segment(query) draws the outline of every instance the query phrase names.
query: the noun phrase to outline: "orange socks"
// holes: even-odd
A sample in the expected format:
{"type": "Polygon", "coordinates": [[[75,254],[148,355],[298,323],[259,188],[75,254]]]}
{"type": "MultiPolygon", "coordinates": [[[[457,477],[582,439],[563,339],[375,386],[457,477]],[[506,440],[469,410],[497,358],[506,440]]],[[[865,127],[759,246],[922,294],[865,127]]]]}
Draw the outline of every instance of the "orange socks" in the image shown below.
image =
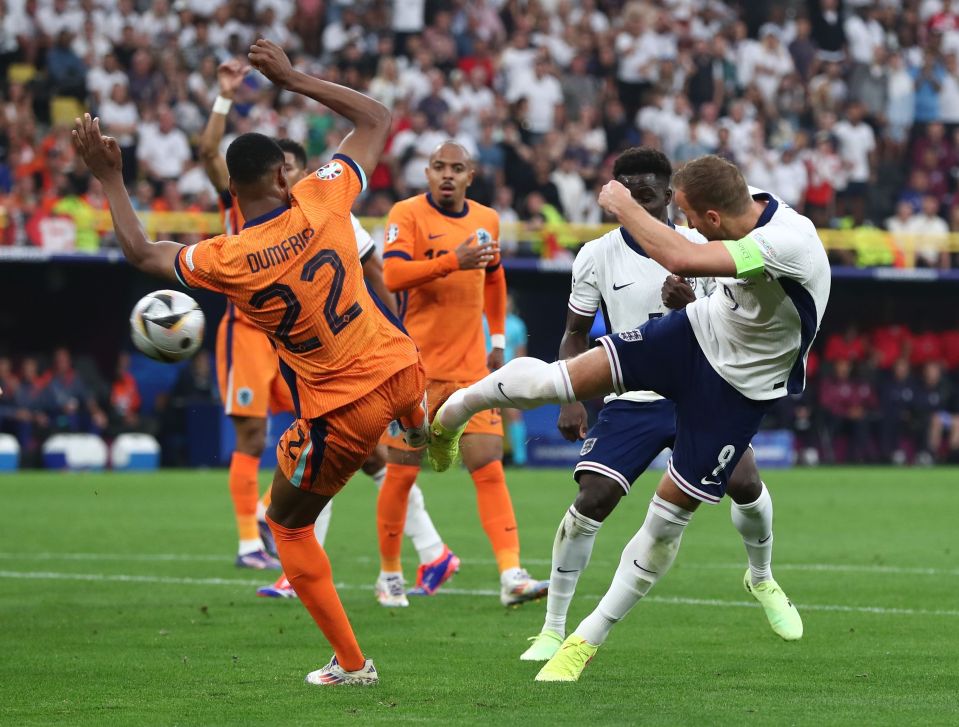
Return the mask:
{"type": "Polygon", "coordinates": [[[490,542],[501,574],[507,569],[519,567],[519,541],[517,525],[509,493],[506,485],[503,467],[501,461],[494,461],[470,473],[475,485],[480,520],[490,542]]]}
{"type": "Polygon", "coordinates": [[[401,548],[410,490],[415,482],[420,468],[414,465],[403,465],[388,463],[386,467],[386,476],[379,494],[377,504],[377,523],[381,560],[381,570],[385,572],[398,572],[402,571],[401,560],[401,548]]]}
{"type": "Polygon", "coordinates": [[[233,451],[229,469],[229,488],[234,507],[240,541],[259,540],[258,526],[256,520],[256,510],[259,494],[258,476],[259,458],[236,451],[233,451]]]}
{"type": "Polygon", "coordinates": [[[313,524],[302,528],[290,529],[279,525],[267,516],[267,521],[273,534],[282,566],[287,577],[300,599],[332,646],[340,666],[347,671],[354,671],[363,667],[365,661],[333,582],[331,567],[326,554],[315,538],[313,524]]]}

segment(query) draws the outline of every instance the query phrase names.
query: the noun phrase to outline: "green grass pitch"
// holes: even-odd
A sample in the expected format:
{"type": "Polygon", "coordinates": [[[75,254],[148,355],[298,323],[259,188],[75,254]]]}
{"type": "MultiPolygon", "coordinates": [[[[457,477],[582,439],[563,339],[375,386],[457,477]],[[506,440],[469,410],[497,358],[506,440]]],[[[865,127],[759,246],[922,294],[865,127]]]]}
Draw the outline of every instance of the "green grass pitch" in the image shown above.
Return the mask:
{"type": "MultiPolygon", "coordinates": [[[[959,471],[952,469],[819,469],[766,472],[776,511],[774,573],[804,615],[806,634],[799,643],[783,643],[769,629],[761,611],[740,586],[746,558],[726,505],[701,507],[688,530],[675,567],[616,629],[577,684],[534,684],[537,666],[517,659],[543,620],[544,601],[507,610],[499,605],[497,572],[475,511],[472,485],[464,472],[420,477],[429,509],[448,543],[464,559],[460,572],[441,596],[413,599],[409,610],[382,610],[371,595],[377,567],[374,486],[360,475],[337,497],[327,546],[344,601],[365,652],[375,660],[382,679],[376,688],[317,688],[303,684],[304,674],[328,661],[331,651],[299,603],[255,598],[253,588],[272,579],[233,567],[234,529],[224,472],[163,472],[147,475],[33,473],[0,478],[0,725],[366,725],[370,724],[605,725],[914,725],[959,724],[959,530],[959,471]]],[[[547,577],[553,533],[575,490],[568,472],[510,470],[508,475],[520,524],[524,565],[537,577],[547,577]]],[[[570,612],[571,628],[591,609],[608,584],[623,545],[641,523],[656,478],[646,475],[604,526],[570,612]]],[[[415,557],[406,545],[407,577],[415,574],[415,557]]]]}

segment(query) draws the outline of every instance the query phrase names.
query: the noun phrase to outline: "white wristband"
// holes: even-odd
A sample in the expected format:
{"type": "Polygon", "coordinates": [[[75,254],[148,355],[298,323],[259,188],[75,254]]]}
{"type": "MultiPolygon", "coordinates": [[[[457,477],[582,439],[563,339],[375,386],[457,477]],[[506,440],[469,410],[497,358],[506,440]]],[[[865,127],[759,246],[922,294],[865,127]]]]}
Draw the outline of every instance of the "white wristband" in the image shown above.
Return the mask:
{"type": "Polygon", "coordinates": [[[212,111],[217,114],[226,115],[228,114],[232,106],[233,100],[218,95],[214,103],[212,111]]]}
{"type": "Polygon", "coordinates": [[[490,339],[492,348],[497,349],[501,349],[505,350],[505,343],[506,343],[504,334],[491,334],[490,339]]]}

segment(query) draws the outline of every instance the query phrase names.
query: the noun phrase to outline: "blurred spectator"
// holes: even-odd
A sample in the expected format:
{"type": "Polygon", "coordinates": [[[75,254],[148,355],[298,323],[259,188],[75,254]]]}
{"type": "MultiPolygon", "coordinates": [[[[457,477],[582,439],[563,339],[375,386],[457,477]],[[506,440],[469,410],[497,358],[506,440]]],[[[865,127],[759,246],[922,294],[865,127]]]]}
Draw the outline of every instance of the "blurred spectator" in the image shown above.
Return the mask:
{"type": "Polygon", "coordinates": [[[141,400],[137,383],[129,371],[130,363],[130,354],[124,351],[119,354],[117,362],[116,371],[111,387],[110,396],[110,431],[115,434],[124,431],[134,431],[140,427],[140,420],[139,413],[141,400]]]}
{"type": "Polygon", "coordinates": [[[954,460],[959,448],[959,435],[956,430],[959,423],[959,406],[956,405],[955,392],[949,380],[944,377],[941,363],[937,360],[930,360],[923,365],[917,393],[917,407],[921,421],[926,425],[926,436],[923,442],[923,449],[917,460],[920,464],[930,464],[943,459],[942,448],[945,436],[949,435],[948,446],[949,452],[948,457],[954,460]]]}
{"type": "Polygon", "coordinates": [[[869,459],[869,448],[870,428],[877,404],[875,393],[870,383],[854,372],[853,363],[848,359],[840,358],[833,363],[833,374],[824,378],[819,391],[819,402],[823,416],[823,448],[827,462],[837,461],[837,438],[844,437],[848,449],[848,462],[863,463],[869,459]]]}
{"type": "Polygon", "coordinates": [[[880,435],[881,451],[884,458],[896,464],[904,464],[908,459],[907,448],[917,452],[920,442],[919,436],[921,429],[917,411],[917,398],[916,383],[912,377],[908,359],[899,358],[881,380],[879,392],[881,420],[880,435]]]}
{"type": "Polygon", "coordinates": [[[873,130],[863,119],[863,108],[860,102],[852,102],[846,106],[845,118],[834,125],[833,132],[839,142],[839,152],[848,172],[848,181],[841,196],[845,207],[845,213],[851,215],[856,225],[862,224],[865,214],[865,207],[868,185],[875,173],[875,158],[876,142],[873,130]]]}
{"type": "Polygon", "coordinates": [[[944,219],[939,216],[939,199],[933,195],[927,195],[923,197],[921,211],[909,220],[907,231],[914,235],[915,253],[915,263],[917,267],[938,267],[947,268],[951,265],[949,255],[945,247],[949,230],[948,225],[944,219]]]}
{"type": "Polygon", "coordinates": [[[192,154],[189,142],[185,133],[175,125],[175,119],[169,107],[158,110],[158,123],[142,127],[137,149],[137,159],[143,166],[143,171],[154,184],[158,184],[164,180],[178,178],[183,172],[185,164],[191,159],[192,154]]]}
{"type": "Polygon", "coordinates": [[[96,395],[75,371],[69,351],[62,347],[54,350],[53,361],[44,389],[43,408],[49,417],[52,428],[63,431],[82,431],[91,425],[97,430],[102,431],[107,427],[108,419],[106,414],[97,402],[96,395]]]}

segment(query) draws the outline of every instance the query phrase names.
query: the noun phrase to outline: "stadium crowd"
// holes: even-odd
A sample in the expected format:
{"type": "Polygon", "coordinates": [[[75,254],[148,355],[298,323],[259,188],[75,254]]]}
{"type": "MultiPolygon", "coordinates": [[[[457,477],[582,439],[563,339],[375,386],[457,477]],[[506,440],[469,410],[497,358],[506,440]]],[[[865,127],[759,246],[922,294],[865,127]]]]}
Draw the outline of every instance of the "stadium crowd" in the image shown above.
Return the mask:
{"type": "MultiPolygon", "coordinates": [[[[676,164],[711,151],[740,164],[751,185],[772,190],[824,228],[856,229],[852,249],[833,251],[835,263],[953,268],[959,260],[941,244],[959,225],[959,3],[948,0],[817,0],[770,3],[669,0],[654,3],[607,0],[360,0],[230,0],[0,0],[0,246],[70,246],[91,251],[113,243],[94,229],[94,212],[107,209],[103,193],[78,162],[69,138],[73,118],[84,108],[92,109],[122,148],[125,176],[139,211],[216,211],[216,197],[198,158],[197,141],[218,91],[217,64],[243,54],[252,40],[263,35],[284,45],[299,68],[367,92],[392,109],[394,132],[358,213],[383,217],[394,201],[425,190],[425,160],[440,140],[453,137],[474,154],[477,174],[469,196],[490,205],[522,231],[503,239],[504,254],[548,252],[524,241],[522,232],[560,223],[593,224],[605,221],[595,199],[618,151],[639,143],[661,148],[676,164]]],[[[809,389],[779,410],[775,423],[795,431],[805,452],[840,461],[937,460],[959,453],[959,333],[910,332],[889,327],[820,341],[809,389]]],[[[57,350],[43,368],[31,357],[0,360],[2,429],[16,433],[29,451],[50,431],[148,429],[162,434],[191,401],[216,399],[207,355],[199,356],[167,398],[143,403],[123,355],[113,376],[103,377],[92,365],[76,371],[66,350],[57,350]]],[[[303,142],[314,166],[326,161],[346,131],[333,114],[301,97],[278,93],[264,78],[252,72],[235,98],[224,147],[238,134],[253,129],[303,142]]],[[[557,242],[574,247],[582,238],[563,232],[557,242]]]]}
{"type": "MultiPolygon", "coordinates": [[[[678,163],[709,151],[736,161],[754,186],[771,189],[825,227],[887,228],[893,242],[836,254],[841,263],[949,267],[956,261],[940,244],[946,232],[959,230],[956,182],[959,177],[959,6],[949,0],[817,0],[770,3],[669,0],[650,2],[543,0],[394,0],[286,2],[282,0],[1,0],[0,5],[0,240],[5,245],[57,244],[70,234],[58,220],[73,218],[78,249],[95,249],[101,242],[90,224],[91,210],[104,208],[103,197],[74,159],[68,127],[79,108],[92,108],[123,148],[127,179],[141,210],[215,210],[215,197],[197,160],[197,138],[217,92],[217,63],[241,55],[257,35],[280,41],[303,69],[368,92],[393,110],[395,131],[359,212],[380,217],[393,201],[423,190],[425,156],[442,138],[453,137],[473,152],[478,171],[471,195],[498,208],[505,221],[525,220],[533,229],[558,222],[597,223],[603,219],[595,197],[617,151],[637,143],[659,147],[678,163]]],[[[262,77],[251,73],[230,115],[231,135],[254,129],[302,141],[317,165],[330,154],[344,130],[327,110],[274,90],[262,77]]]]}

